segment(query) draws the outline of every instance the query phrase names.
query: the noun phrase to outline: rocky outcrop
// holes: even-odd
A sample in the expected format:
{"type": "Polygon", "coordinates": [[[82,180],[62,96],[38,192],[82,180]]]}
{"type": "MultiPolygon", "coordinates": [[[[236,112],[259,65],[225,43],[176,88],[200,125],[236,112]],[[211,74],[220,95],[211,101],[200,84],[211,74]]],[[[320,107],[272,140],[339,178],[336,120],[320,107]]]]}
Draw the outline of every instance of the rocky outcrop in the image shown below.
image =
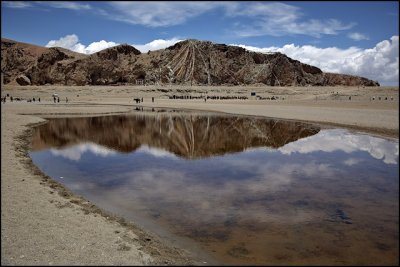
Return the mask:
{"type": "Polygon", "coordinates": [[[211,115],[205,116],[186,114],[179,115],[171,114],[160,115],[155,116],[151,115],[123,116],[112,116],[85,118],[68,118],[50,119],[48,123],[36,128],[33,135],[32,150],[39,150],[52,147],[62,148],[83,142],[90,142],[123,152],[131,152],[143,145],[163,149],[182,157],[193,159],[238,152],[251,148],[266,146],[276,148],[305,137],[313,135],[319,132],[319,128],[303,123],[250,117],[220,116],[211,115]]]}
{"type": "Polygon", "coordinates": [[[318,67],[308,65],[292,59],[281,53],[261,53],[251,52],[239,47],[213,43],[208,41],[186,40],[167,48],[142,54],[138,49],[126,44],[120,45],[103,50],[88,56],[60,48],[41,48],[40,53],[31,53],[27,43],[22,50],[20,43],[2,38],[2,71],[5,75],[4,82],[8,83],[14,81],[18,75],[22,74],[31,80],[32,85],[54,84],[67,85],[99,85],[132,84],[143,81],[147,84],[221,85],[238,85],[261,84],[272,86],[380,86],[377,82],[362,77],[340,74],[323,73],[318,67]]]}
{"type": "Polygon", "coordinates": [[[16,82],[20,85],[24,86],[26,85],[30,85],[31,83],[30,79],[24,75],[20,75],[16,78],[16,82]]]}
{"type": "Polygon", "coordinates": [[[11,40],[2,38],[1,47],[1,70],[4,76],[4,84],[17,84],[16,79],[19,75],[24,74],[34,65],[41,54],[48,50],[46,48],[32,45],[18,42],[11,40]]]}

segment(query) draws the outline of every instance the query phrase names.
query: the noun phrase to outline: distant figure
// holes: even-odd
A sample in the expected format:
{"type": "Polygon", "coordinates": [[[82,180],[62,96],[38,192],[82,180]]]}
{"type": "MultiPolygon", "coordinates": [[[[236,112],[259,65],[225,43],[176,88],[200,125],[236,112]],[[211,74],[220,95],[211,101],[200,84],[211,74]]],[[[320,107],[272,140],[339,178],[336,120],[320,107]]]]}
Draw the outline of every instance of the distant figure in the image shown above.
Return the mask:
{"type": "Polygon", "coordinates": [[[66,96],[66,103],[68,103],[68,98],[66,96]]]}
{"type": "Polygon", "coordinates": [[[154,104],[154,97],[152,97],[152,101],[154,104]]]}
{"type": "Polygon", "coordinates": [[[56,97],[55,96],[53,97],[54,103],[56,103],[56,97]]]}
{"type": "Polygon", "coordinates": [[[378,97],[379,100],[381,100],[381,97],[378,97]]]}
{"type": "Polygon", "coordinates": [[[351,96],[349,96],[349,100],[351,100],[351,96]]]}
{"type": "Polygon", "coordinates": [[[375,100],[375,97],[372,97],[372,100],[375,100]]]}
{"type": "Polygon", "coordinates": [[[143,102],[143,96],[141,99],[141,102],[143,102]]]}
{"type": "Polygon", "coordinates": [[[40,102],[40,96],[38,99],[38,102],[40,102]]]}
{"type": "Polygon", "coordinates": [[[57,100],[58,104],[60,102],[60,98],[58,96],[57,100]]]}
{"type": "Polygon", "coordinates": [[[387,97],[385,97],[385,100],[387,100],[387,97]]]}
{"type": "Polygon", "coordinates": [[[208,98],[204,98],[205,103],[207,99],[208,98]]]}
{"type": "Polygon", "coordinates": [[[9,94],[7,92],[7,97],[9,97],[9,94]]]}
{"type": "Polygon", "coordinates": [[[33,102],[35,102],[35,98],[33,96],[33,102]]]}
{"type": "Polygon", "coordinates": [[[13,101],[13,97],[11,95],[10,100],[12,103],[13,101]]]}
{"type": "Polygon", "coordinates": [[[393,97],[391,97],[391,100],[393,100],[393,97]]]}

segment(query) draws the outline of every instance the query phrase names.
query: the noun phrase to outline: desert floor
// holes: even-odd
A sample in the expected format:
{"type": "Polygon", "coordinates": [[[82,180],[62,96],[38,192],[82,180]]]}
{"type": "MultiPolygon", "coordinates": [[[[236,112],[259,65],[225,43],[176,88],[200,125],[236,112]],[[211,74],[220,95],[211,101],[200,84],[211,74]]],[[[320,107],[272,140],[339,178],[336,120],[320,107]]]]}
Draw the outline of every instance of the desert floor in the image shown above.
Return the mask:
{"type": "Polygon", "coordinates": [[[149,232],[99,209],[79,196],[73,194],[40,172],[33,164],[28,155],[30,143],[30,126],[45,122],[42,116],[61,116],[120,113],[128,112],[139,106],[203,110],[314,122],[325,127],[341,127],[398,140],[399,132],[399,87],[360,88],[356,87],[255,87],[155,86],[30,86],[23,87],[6,85],[1,88],[1,97],[8,95],[24,100],[11,102],[8,96],[6,102],[1,104],[1,265],[168,265],[213,264],[213,259],[194,247],[179,247],[149,232]],[[207,96],[248,96],[247,100],[232,99],[228,100],[203,100],[207,96]],[[277,100],[259,100],[249,94],[252,92],[263,98],[278,97],[277,100]],[[198,99],[168,99],[173,96],[203,97],[198,99]],[[53,103],[52,93],[57,93],[61,99],[59,103],[53,103]],[[143,98],[144,102],[136,104],[133,98],[143,98]],[[26,102],[34,97],[36,102],[26,102]]]}

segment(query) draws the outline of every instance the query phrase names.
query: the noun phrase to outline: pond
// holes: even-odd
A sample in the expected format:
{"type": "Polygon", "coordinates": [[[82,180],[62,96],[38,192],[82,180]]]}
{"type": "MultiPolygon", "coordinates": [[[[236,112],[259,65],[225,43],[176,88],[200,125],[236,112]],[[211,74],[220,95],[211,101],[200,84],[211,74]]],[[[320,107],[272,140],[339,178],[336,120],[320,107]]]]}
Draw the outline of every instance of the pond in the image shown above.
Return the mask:
{"type": "Polygon", "coordinates": [[[341,129],[322,129],[312,124],[255,117],[181,112],[176,113],[164,112],[140,113],[98,117],[54,118],[34,129],[30,156],[41,171],[98,206],[159,233],[166,233],[192,241],[222,264],[261,265],[344,265],[376,265],[397,264],[399,256],[399,187],[398,140],[389,140],[341,129]]]}

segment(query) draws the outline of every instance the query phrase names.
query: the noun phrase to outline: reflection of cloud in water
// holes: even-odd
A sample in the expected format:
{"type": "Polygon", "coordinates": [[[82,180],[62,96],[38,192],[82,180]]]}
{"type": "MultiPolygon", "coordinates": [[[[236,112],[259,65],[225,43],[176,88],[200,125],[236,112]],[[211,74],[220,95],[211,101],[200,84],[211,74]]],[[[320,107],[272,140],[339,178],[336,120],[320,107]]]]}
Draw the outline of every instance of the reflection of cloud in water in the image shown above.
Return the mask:
{"type": "MultiPolygon", "coordinates": [[[[179,212],[181,220],[189,220],[193,223],[205,222],[210,223],[218,222],[221,218],[227,218],[233,215],[248,219],[267,221],[278,221],[285,217],[287,222],[300,222],[309,221],[311,217],[316,216],[312,211],[303,212],[284,209],[266,212],[262,202],[248,203],[249,199],[256,199],[283,190],[287,190],[291,183],[300,176],[334,177],[334,169],[326,164],[319,164],[312,162],[305,164],[283,164],[278,168],[273,164],[261,164],[252,160],[237,160],[230,163],[227,167],[233,166],[247,171],[251,170],[250,176],[244,181],[240,179],[236,180],[202,180],[197,177],[193,177],[190,172],[178,170],[168,170],[156,168],[131,172],[128,175],[127,183],[106,191],[103,196],[116,203],[121,203],[121,197],[126,204],[132,203],[152,209],[158,209],[166,206],[166,212],[174,217],[174,212],[179,212]],[[239,209],[235,209],[236,202],[244,206],[239,209]],[[133,192],[132,188],[140,189],[138,192],[133,192]]],[[[227,161],[220,164],[226,164],[231,161],[227,161]]]]}
{"type": "Polygon", "coordinates": [[[68,159],[76,161],[79,161],[82,155],[83,154],[88,151],[96,155],[98,155],[104,157],[116,154],[116,152],[112,150],[93,143],[85,143],[62,149],[53,149],[55,148],[50,149],[50,151],[53,155],[57,156],[61,156],[68,159]]]}
{"type": "Polygon", "coordinates": [[[136,151],[136,153],[142,153],[149,154],[155,157],[164,157],[173,158],[177,158],[176,154],[175,156],[174,154],[162,149],[151,147],[150,147],[147,145],[141,145],[136,151]]]}
{"type": "Polygon", "coordinates": [[[398,160],[399,148],[398,142],[394,142],[379,138],[366,135],[356,135],[341,129],[336,129],[334,130],[322,130],[316,135],[295,141],[279,148],[279,151],[284,154],[289,154],[297,152],[300,153],[309,153],[318,151],[331,152],[336,150],[340,150],[349,153],[359,151],[366,151],[373,157],[377,159],[382,159],[385,164],[396,164],[398,160]]]}
{"type": "Polygon", "coordinates": [[[348,166],[352,166],[357,164],[363,161],[363,160],[356,158],[350,158],[348,159],[344,161],[343,160],[343,164],[344,164],[348,166]]]}

